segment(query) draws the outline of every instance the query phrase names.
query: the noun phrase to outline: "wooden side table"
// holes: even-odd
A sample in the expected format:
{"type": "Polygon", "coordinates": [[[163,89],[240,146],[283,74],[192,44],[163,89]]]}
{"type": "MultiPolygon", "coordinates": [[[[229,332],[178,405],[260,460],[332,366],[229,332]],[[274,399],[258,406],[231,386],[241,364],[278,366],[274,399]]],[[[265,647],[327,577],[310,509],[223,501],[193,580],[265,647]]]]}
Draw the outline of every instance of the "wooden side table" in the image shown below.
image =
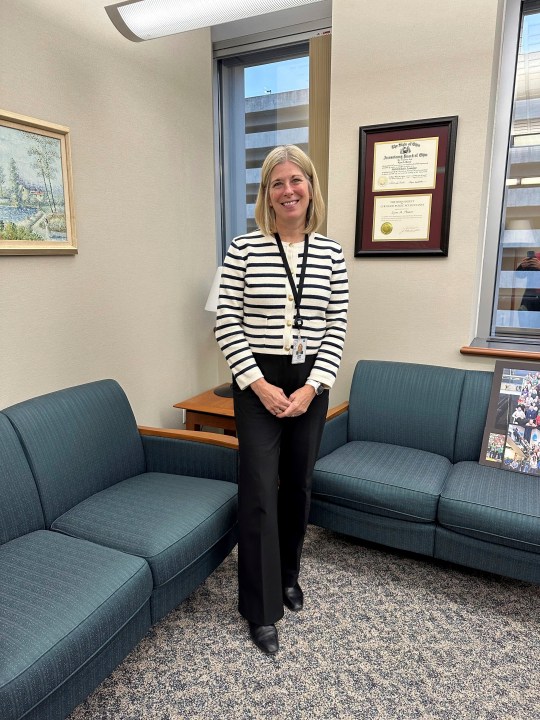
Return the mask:
{"type": "MultiPolygon", "coordinates": [[[[200,431],[203,426],[222,429],[226,435],[236,436],[236,425],[234,417],[233,399],[216,395],[213,388],[193,397],[175,404],[175,408],[186,410],[186,430],[200,431]]],[[[348,407],[348,402],[344,402],[328,410],[326,420],[330,420],[346,411],[348,407]]]]}
{"type": "Polygon", "coordinates": [[[234,417],[233,401],[232,398],[219,396],[214,393],[214,388],[198,395],[175,404],[174,408],[184,409],[186,412],[186,430],[196,430],[200,431],[203,426],[222,429],[226,435],[236,435],[236,425],[234,417]]]}

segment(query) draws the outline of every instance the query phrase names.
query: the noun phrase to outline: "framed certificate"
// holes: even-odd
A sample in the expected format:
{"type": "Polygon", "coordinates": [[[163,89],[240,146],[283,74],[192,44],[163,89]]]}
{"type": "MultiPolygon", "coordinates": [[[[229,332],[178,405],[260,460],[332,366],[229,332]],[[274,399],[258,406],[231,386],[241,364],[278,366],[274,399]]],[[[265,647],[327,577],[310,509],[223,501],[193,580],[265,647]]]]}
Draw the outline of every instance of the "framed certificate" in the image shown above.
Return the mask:
{"type": "Polygon", "coordinates": [[[457,128],[457,116],[427,120],[360,127],[359,170],[355,249],[355,256],[414,255],[430,255],[447,256],[450,221],[451,199],[457,128]]]}

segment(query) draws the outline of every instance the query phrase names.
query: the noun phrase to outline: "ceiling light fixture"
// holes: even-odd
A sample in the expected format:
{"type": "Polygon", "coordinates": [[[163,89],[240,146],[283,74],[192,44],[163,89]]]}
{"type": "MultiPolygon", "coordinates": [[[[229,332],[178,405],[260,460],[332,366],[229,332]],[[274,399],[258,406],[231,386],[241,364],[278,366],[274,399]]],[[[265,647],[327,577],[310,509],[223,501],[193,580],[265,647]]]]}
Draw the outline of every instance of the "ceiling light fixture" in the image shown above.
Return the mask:
{"type": "Polygon", "coordinates": [[[151,0],[129,0],[105,7],[107,14],[119,32],[130,40],[137,42],[247,18],[316,2],[321,0],[223,0],[151,0]]]}

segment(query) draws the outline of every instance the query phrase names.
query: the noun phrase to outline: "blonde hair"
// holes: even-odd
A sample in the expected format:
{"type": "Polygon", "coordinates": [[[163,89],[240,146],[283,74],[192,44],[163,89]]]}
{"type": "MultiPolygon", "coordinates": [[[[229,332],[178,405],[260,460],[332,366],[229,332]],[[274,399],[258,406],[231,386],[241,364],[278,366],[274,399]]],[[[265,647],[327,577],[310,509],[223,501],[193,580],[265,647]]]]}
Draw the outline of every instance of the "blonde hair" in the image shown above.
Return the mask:
{"type": "Polygon", "coordinates": [[[289,161],[297,165],[308,182],[312,196],[307,209],[305,232],[309,234],[317,229],[323,221],[325,216],[325,206],[315,168],[311,160],[305,152],[295,145],[283,145],[275,148],[267,155],[262,166],[260,183],[255,208],[255,220],[260,230],[267,235],[276,233],[275,212],[270,205],[269,192],[270,175],[276,166],[284,162],[289,161]]]}

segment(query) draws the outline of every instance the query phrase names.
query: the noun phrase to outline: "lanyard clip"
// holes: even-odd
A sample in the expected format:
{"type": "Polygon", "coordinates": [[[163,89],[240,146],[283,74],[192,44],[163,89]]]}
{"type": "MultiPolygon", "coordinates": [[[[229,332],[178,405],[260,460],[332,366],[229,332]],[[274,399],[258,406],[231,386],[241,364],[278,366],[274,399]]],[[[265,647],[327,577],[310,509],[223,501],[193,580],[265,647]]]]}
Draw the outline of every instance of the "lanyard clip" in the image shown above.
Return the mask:
{"type": "Polygon", "coordinates": [[[296,315],[294,319],[294,328],[297,329],[301,329],[303,325],[303,319],[298,315],[296,315]]]}

